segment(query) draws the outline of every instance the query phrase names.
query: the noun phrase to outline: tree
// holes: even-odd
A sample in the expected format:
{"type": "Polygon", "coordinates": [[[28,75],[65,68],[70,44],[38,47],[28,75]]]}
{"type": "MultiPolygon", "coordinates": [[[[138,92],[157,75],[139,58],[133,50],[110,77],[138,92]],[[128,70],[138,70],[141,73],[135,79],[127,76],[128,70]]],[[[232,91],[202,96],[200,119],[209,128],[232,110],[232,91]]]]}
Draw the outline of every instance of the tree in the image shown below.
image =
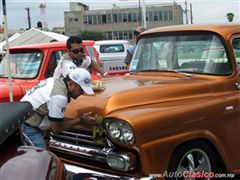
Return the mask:
{"type": "Polygon", "coordinates": [[[104,40],[105,38],[105,36],[100,32],[94,31],[90,31],[84,30],[86,31],[81,31],[79,35],[83,40],[96,40],[94,41],[99,40],[104,40]]]}
{"type": "Polygon", "coordinates": [[[229,22],[232,22],[234,17],[234,13],[230,12],[228,13],[226,14],[228,15],[226,15],[229,22]]]}

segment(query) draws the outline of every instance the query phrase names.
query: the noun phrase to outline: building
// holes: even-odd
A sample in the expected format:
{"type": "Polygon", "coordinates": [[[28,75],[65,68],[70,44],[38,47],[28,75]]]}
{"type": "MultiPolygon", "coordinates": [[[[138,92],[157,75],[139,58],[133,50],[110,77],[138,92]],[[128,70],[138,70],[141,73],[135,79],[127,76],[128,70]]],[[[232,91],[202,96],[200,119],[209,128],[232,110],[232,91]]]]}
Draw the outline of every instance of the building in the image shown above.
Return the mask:
{"type": "MultiPolygon", "coordinates": [[[[141,24],[142,20],[138,7],[132,8],[121,8],[115,5],[114,5],[112,9],[98,10],[89,10],[88,6],[81,3],[74,3],[70,2],[70,11],[64,13],[65,29],[65,34],[69,36],[74,35],[79,35],[81,31],[87,30],[90,31],[97,31],[102,32],[105,36],[107,40],[114,39],[122,39],[133,40],[134,38],[133,31],[134,33],[135,28],[141,24]]],[[[153,28],[155,27],[172,25],[183,24],[183,10],[181,6],[175,3],[171,4],[164,4],[156,6],[146,6],[146,18],[147,28],[153,28]]]]}

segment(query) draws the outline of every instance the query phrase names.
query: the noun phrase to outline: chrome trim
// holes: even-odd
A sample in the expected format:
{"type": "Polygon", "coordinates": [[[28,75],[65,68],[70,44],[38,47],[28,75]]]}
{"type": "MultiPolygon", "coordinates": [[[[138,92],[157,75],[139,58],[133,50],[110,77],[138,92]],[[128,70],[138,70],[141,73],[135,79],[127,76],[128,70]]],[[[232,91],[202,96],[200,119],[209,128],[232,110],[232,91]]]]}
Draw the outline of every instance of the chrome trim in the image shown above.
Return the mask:
{"type": "MultiPolygon", "coordinates": [[[[107,179],[118,179],[125,180],[123,179],[130,180],[136,180],[136,179],[135,177],[127,176],[111,175],[113,174],[104,173],[96,171],[91,170],[84,168],[68,164],[64,163],[64,165],[67,171],[72,173],[75,174],[80,174],[78,173],[85,174],[91,174],[95,176],[96,177],[103,177],[107,179]]],[[[142,178],[137,178],[139,180],[152,180],[155,178],[151,177],[140,177],[142,178]]]]}
{"type": "Polygon", "coordinates": [[[135,156],[131,153],[120,153],[110,152],[108,155],[108,163],[109,167],[111,167],[113,169],[124,172],[128,172],[127,171],[135,169],[135,164],[134,162],[136,161],[135,156]],[[110,166],[109,159],[115,159],[113,158],[117,159],[121,159],[123,160],[125,165],[124,168],[124,169],[117,168],[111,165],[110,166]]]}
{"type": "MultiPolygon", "coordinates": [[[[69,154],[73,154],[76,156],[80,156],[84,158],[90,158],[90,159],[108,164],[108,157],[120,157],[125,160],[126,166],[123,170],[117,169],[122,172],[135,169],[135,163],[134,165],[135,159],[135,155],[129,152],[116,152],[115,153],[114,148],[102,148],[92,147],[88,147],[81,145],[76,145],[60,142],[51,139],[49,143],[50,149],[53,150],[60,151],[69,154]]],[[[110,168],[114,169],[113,167],[110,168]]]]}
{"type": "Polygon", "coordinates": [[[105,149],[99,148],[93,147],[95,148],[83,146],[70,144],[62,142],[61,142],[51,139],[49,143],[51,149],[60,150],[63,152],[68,153],[74,154],[76,156],[82,156],[90,158],[97,161],[104,161],[106,164],[107,153],[112,150],[110,149],[105,149]]]}

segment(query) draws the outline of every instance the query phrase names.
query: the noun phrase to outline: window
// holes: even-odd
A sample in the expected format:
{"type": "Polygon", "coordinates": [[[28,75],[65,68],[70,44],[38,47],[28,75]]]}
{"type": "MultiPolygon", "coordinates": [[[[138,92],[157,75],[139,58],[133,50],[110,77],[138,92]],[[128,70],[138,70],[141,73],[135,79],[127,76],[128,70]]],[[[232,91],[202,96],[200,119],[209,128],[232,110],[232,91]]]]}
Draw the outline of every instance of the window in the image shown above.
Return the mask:
{"type": "Polygon", "coordinates": [[[129,31],[129,39],[134,39],[133,36],[134,38],[133,34],[133,31],[129,31]]]}
{"type": "Polygon", "coordinates": [[[226,55],[226,51],[222,42],[219,37],[211,33],[207,34],[183,35],[175,35],[175,34],[167,36],[146,38],[139,41],[130,66],[130,71],[142,71],[140,70],[159,71],[169,69],[175,70],[183,72],[195,74],[224,75],[228,75],[232,72],[230,64],[228,59],[226,55]]]}
{"type": "Polygon", "coordinates": [[[69,19],[69,22],[72,22],[73,20],[73,18],[71,16],[69,19]]]}
{"type": "Polygon", "coordinates": [[[149,21],[149,12],[147,12],[146,15],[146,21],[149,21]]]}
{"type": "Polygon", "coordinates": [[[138,14],[134,13],[132,15],[133,22],[137,22],[137,15],[138,14]]]}
{"type": "Polygon", "coordinates": [[[115,53],[124,52],[124,48],[123,44],[112,44],[108,45],[101,45],[100,48],[100,53],[115,53]]]}
{"type": "Polygon", "coordinates": [[[74,21],[77,22],[78,20],[78,18],[74,18],[74,21]]]}
{"type": "Polygon", "coordinates": [[[149,21],[153,21],[153,12],[149,12],[149,21]]]}
{"type": "Polygon", "coordinates": [[[159,13],[158,11],[159,16],[159,20],[162,21],[163,19],[163,14],[161,10],[159,13]]]}
{"type": "Polygon", "coordinates": [[[84,23],[85,24],[89,23],[88,22],[88,17],[86,16],[83,17],[84,23]]]}
{"type": "Polygon", "coordinates": [[[98,24],[102,24],[102,15],[97,15],[98,24]]]}
{"type": "Polygon", "coordinates": [[[132,22],[132,14],[130,13],[128,13],[128,22],[132,22]]]}
{"type": "Polygon", "coordinates": [[[123,13],[123,22],[128,22],[127,15],[126,13],[123,13]]]}
{"type": "Polygon", "coordinates": [[[168,19],[168,11],[164,11],[164,20],[167,21],[168,19]]]}
{"type": "Polygon", "coordinates": [[[107,15],[107,23],[109,24],[113,23],[112,22],[111,14],[107,14],[106,17],[107,15]]]}
{"type": "Polygon", "coordinates": [[[117,23],[117,14],[113,14],[113,22],[116,23],[117,23]]]}
{"type": "Polygon", "coordinates": [[[122,40],[123,38],[123,32],[121,31],[118,32],[119,36],[119,39],[122,40]]]}
{"type": "Polygon", "coordinates": [[[10,62],[10,66],[12,75],[12,78],[24,78],[29,79],[27,78],[32,78],[36,77],[38,73],[41,66],[42,61],[44,56],[42,52],[38,51],[35,51],[31,52],[25,52],[13,53],[15,54],[10,53],[7,60],[5,55],[0,65],[0,73],[4,78],[5,76],[7,77],[8,72],[7,72],[8,59],[10,62]]]}
{"type": "Polygon", "coordinates": [[[118,22],[123,22],[122,14],[120,12],[118,15],[117,13],[118,18],[118,22]]]}
{"type": "Polygon", "coordinates": [[[169,11],[169,20],[173,20],[173,11],[169,11]]]}
{"type": "Polygon", "coordinates": [[[93,20],[93,24],[97,24],[97,16],[95,15],[92,16],[93,20]]]}
{"type": "Polygon", "coordinates": [[[92,24],[92,16],[90,14],[88,17],[88,24],[92,24]]]}
{"type": "Polygon", "coordinates": [[[240,69],[240,38],[235,38],[237,39],[234,39],[232,44],[236,59],[237,64],[240,69]]]}
{"type": "Polygon", "coordinates": [[[118,40],[119,38],[118,39],[119,34],[118,36],[119,33],[115,31],[113,34],[114,34],[114,35],[113,39],[118,40]]]}
{"type": "Polygon", "coordinates": [[[107,36],[106,36],[108,40],[112,40],[112,32],[107,32],[107,36]]]}
{"type": "Polygon", "coordinates": [[[129,39],[128,31],[124,31],[123,34],[124,32],[124,39],[129,39]]]}
{"type": "Polygon", "coordinates": [[[154,15],[153,19],[154,17],[154,21],[158,21],[159,17],[158,19],[158,12],[155,12],[153,13],[154,15]]]}
{"type": "Polygon", "coordinates": [[[107,23],[107,19],[106,15],[102,15],[102,23],[105,24],[107,23]]]}

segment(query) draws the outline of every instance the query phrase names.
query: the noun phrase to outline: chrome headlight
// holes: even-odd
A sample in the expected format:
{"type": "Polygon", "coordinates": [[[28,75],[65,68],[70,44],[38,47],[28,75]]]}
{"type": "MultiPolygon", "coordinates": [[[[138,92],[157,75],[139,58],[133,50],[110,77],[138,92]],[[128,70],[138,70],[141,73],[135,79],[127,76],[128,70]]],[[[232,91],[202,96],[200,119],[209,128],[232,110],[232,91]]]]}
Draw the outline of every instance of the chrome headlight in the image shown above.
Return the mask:
{"type": "Polygon", "coordinates": [[[118,120],[107,120],[106,123],[106,128],[108,133],[112,139],[116,140],[121,143],[123,144],[132,145],[134,144],[134,137],[132,129],[128,123],[118,120]]]}

